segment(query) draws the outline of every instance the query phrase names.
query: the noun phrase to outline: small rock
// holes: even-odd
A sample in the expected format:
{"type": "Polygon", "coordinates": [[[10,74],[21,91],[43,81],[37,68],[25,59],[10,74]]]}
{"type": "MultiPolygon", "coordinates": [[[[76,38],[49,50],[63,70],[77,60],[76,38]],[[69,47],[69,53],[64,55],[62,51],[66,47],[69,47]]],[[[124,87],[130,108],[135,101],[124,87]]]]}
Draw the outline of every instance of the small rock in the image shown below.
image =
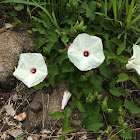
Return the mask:
{"type": "Polygon", "coordinates": [[[42,110],[42,104],[38,101],[32,101],[30,105],[30,109],[35,113],[37,113],[42,110]]]}
{"type": "Polygon", "coordinates": [[[5,31],[7,32],[0,33],[0,76],[0,89],[4,90],[9,91],[14,88],[15,88],[16,79],[13,75],[15,65],[16,67],[18,62],[19,56],[22,52],[31,52],[33,49],[33,39],[30,38],[32,37],[26,36],[28,35],[24,32],[22,33],[18,33],[13,31],[5,31]]]}
{"type": "Polygon", "coordinates": [[[16,138],[24,134],[22,130],[20,129],[11,129],[13,130],[9,131],[9,134],[15,138],[16,138]]]}

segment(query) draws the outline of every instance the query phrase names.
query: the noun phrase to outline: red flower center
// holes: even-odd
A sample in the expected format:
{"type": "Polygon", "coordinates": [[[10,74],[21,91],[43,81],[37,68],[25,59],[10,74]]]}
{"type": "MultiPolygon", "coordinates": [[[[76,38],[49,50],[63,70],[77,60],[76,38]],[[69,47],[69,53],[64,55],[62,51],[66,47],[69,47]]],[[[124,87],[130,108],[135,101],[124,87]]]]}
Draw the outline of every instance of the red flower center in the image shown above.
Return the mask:
{"type": "Polygon", "coordinates": [[[32,74],[36,73],[36,68],[31,68],[31,70],[30,70],[32,74]]]}
{"type": "Polygon", "coordinates": [[[84,51],[83,54],[86,58],[87,57],[89,56],[89,51],[84,51]]]}

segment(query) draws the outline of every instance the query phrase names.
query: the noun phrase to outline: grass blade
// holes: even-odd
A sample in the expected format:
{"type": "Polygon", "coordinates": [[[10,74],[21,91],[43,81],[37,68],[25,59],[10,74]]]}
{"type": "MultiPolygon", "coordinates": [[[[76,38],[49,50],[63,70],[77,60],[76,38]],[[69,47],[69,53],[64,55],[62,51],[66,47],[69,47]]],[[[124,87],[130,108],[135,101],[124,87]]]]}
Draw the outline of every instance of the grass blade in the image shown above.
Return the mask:
{"type": "Polygon", "coordinates": [[[140,20],[140,15],[138,16],[134,19],[133,20],[130,24],[131,25],[135,23],[139,20],[140,20]]]}
{"type": "Polygon", "coordinates": [[[135,0],[132,0],[131,3],[130,7],[127,18],[126,23],[127,21],[126,27],[128,28],[129,25],[131,21],[132,15],[134,11],[135,8],[134,7],[135,0]]]}
{"type": "Polygon", "coordinates": [[[9,0],[6,0],[1,3],[11,3],[9,2],[14,3],[19,3],[29,5],[35,6],[40,8],[47,14],[51,21],[57,29],[61,29],[60,28],[57,23],[57,22],[53,20],[52,16],[50,14],[47,9],[40,5],[36,2],[33,0],[32,1],[34,2],[31,2],[23,0],[11,0],[13,1],[9,0]]]}
{"type": "Polygon", "coordinates": [[[115,22],[116,24],[117,18],[117,9],[116,0],[113,0],[113,10],[115,22]]]}
{"type": "Polygon", "coordinates": [[[105,0],[105,14],[107,17],[107,0],[105,0]]]}

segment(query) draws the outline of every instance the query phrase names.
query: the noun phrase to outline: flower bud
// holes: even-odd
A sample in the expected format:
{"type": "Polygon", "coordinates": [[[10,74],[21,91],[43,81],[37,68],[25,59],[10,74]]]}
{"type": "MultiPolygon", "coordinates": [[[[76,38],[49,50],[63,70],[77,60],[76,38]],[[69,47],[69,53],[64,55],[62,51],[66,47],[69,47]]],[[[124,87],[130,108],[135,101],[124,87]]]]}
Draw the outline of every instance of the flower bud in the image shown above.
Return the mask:
{"type": "Polygon", "coordinates": [[[84,25],[84,20],[82,20],[79,25],[79,30],[82,30],[82,28],[84,25]]]}
{"type": "Polygon", "coordinates": [[[126,114],[125,110],[120,106],[118,110],[121,117],[122,115],[124,117],[126,114]]]}
{"type": "Polygon", "coordinates": [[[87,26],[83,26],[82,29],[82,31],[85,31],[87,28],[87,26]]]}
{"type": "Polygon", "coordinates": [[[127,124],[126,122],[122,124],[123,128],[127,128],[128,126],[128,122],[127,124]]]}
{"type": "Polygon", "coordinates": [[[75,29],[78,30],[79,30],[79,21],[77,21],[74,26],[75,29]]]}
{"type": "Polygon", "coordinates": [[[108,108],[107,113],[109,113],[113,112],[113,109],[109,109],[108,108]]]}
{"type": "Polygon", "coordinates": [[[65,91],[63,96],[61,108],[63,110],[67,104],[71,96],[71,93],[69,91],[65,91]]]}
{"type": "Polygon", "coordinates": [[[102,100],[103,96],[104,95],[98,95],[97,98],[97,100],[102,100]]]}
{"type": "Polygon", "coordinates": [[[108,126],[107,129],[107,131],[111,132],[112,131],[112,127],[110,126],[108,126]]]}
{"type": "Polygon", "coordinates": [[[99,95],[97,91],[94,93],[95,98],[96,97],[98,97],[98,95],[99,95]]]}
{"type": "Polygon", "coordinates": [[[117,118],[118,124],[122,126],[122,125],[124,122],[124,120],[122,116],[120,116],[117,118]]]}
{"type": "Polygon", "coordinates": [[[80,77],[80,81],[84,81],[82,82],[87,81],[87,79],[85,75],[83,75],[80,77]]]}

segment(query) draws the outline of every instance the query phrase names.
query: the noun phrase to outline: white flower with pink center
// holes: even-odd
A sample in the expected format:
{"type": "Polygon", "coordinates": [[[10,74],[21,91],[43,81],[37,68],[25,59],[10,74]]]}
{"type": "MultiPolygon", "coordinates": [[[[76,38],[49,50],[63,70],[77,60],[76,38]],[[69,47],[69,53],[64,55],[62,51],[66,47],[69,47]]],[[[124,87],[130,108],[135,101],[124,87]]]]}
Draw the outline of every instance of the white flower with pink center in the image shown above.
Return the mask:
{"type": "Polygon", "coordinates": [[[140,76],[140,46],[138,45],[134,45],[133,48],[133,56],[129,59],[127,65],[126,63],[126,67],[129,71],[129,69],[135,69],[140,76]]]}
{"type": "Polygon", "coordinates": [[[28,88],[32,87],[38,84],[44,80],[48,74],[47,66],[46,65],[43,57],[42,54],[38,53],[22,53],[21,55],[20,53],[20,58],[18,63],[18,67],[17,68],[13,74],[16,78],[23,82],[28,88]]]}
{"type": "Polygon", "coordinates": [[[99,37],[95,36],[91,36],[86,33],[81,33],[83,34],[80,34],[75,38],[73,42],[70,46],[68,50],[68,56],[70,60],[79,70],[83,71],[87,71],[95,68],[101,65],[103,62],[105,58],[105,56],[103,52],[103,48],[102,41],[99,37]]]}

